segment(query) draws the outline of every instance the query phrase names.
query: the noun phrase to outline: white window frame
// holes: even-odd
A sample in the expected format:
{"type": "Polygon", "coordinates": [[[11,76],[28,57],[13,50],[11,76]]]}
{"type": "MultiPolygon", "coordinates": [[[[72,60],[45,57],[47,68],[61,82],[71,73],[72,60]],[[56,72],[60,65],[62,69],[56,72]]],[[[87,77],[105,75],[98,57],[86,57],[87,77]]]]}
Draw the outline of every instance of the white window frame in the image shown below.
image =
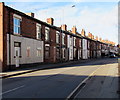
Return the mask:
{"type": "Polygon", "coordinates": [[[45,41],[49,41],[50,39],[50,29],[47,27],[45,27],[45,41]],[[46,33],[46,29],[48,32],[49,33],[46,33]],[[46,36],[47,36],[47,37],[46,38],[46,36]]]}
{"type": "Polygon", "coordinates": [[[81,43],[82,43],[80,38],[79,41],[79,45],[81,48],[81,43]]]}
{"type": "Polygon", "coordinates": [[[13,14],[13,33],[19,35],[21,34],[21,25],[22,17],[16,14],[13,14]],[[19,24],[20,25],[15,25],[14,19],[18,19],[20,21],[19,24]],[[17,27],[18,28],[17,31],[19,32],[15,32],[15,28],[17,27]]]}
{"type": "Polygon", "coordinates": [[[60,32],[56,31],[56,43],[60,43],[60,32]]]}
{"type": "Polygon", "coordinates": [[[41,39],[41,32],[42,30],[41,30],[41,24],[38,24],[38,23],[36,24],[36,37],[37,39],[41,39]],[[40,34],[40,37],[39,37],[39,34],[40,34]],[[38,27],[40,28],[38,29],[38,27]],[[39,30],[39,31],[38,31],[39,30]]]}
{"type": "Polygon", "coordinates": [[[37,57],[41,57],[41,52],[42,54],[41,48],[37,48],[37,57]]]}
{"type": "Polygon", "coordinates": [[[65,35],[66,34],[62,33],[62,42],[63,46],[65,43],[65,35]]]}
{"type": "Polygon", "coordinates": [[[72,42],[74,42],[74,46],[76,46],[76,37],[74,37],[74,41],[72,42]]]}
{"type": "Polygon", "coordinates": [[[66,49],[64,48],[62,48],[62,50],[63,60],[65,57],[65,53],[66,49]]]}
{"type": "Polygon", "coordinates": [[[73,37],[70,37],[70,46],[73,46],[73,37]]]}

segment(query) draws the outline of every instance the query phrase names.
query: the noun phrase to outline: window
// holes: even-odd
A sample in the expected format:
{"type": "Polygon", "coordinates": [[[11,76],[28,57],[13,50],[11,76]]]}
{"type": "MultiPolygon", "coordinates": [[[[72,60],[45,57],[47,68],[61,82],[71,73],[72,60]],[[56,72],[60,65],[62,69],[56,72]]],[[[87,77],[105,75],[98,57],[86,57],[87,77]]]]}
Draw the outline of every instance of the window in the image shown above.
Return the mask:
{"type": "Polygon", "coordinates": [[[50,47],[46,46],[45,49],[45,59],[49,59],[50,55],[50,47]]]}
{"type": "Polygon", "coordinates": [[[79,56],[81,59],[81,50],[79,50],[79,56]]]}
{"type": "Polygon", "coordinates": [[[88,40],[88,46],[87,44],[89,50],[90,46],[90,42],[88,40]]]}
{"type": "Polygon", "coordinates": [[[30,57],[30,47],[27,47],[27,57],[30,57]]]}
{"type": "Polygon", "coordinates": [[[90,57],[90,53],[88,49],[88,55],[87,53],[88,57],[90,57]]]}
{"type": "Polygon", "coordinates": [[[21,19],[14,17],[14,34],[20,34],[21,32],[20,27],[20,23],[21,19]]]}
{"type": "Polygon", "coordinates": [[[49,28],[46,27],[45,30],[45,41],[49,41],[50,36],[49,38],[49,32],[50,32],[49,28]]]}
{"type": "Polygon", "coordinates": [[[70,58],[73,58],[73,49],[70,49],[70,58]]]}
{"type": "Polygon", "coordinates": [[[37,48],[37,57],[40,57],[41,55],[41,48],[37,48]]]}
{"type": "Polygon", "coordinates": [[[65,48],[63,48],[62,51],[63,58],[65,58],[65,53],[66,55],[65,51],[65,48]]]}
{"type": "Polygon", "coordinates": [[[74,48],[74,59],[76,56],[76,48],[74,48]]]}
{"type": "Polygon", "coordinates": [[[76,37],[74,37],[74,46],[76,46],[76,37]]]}
{"type": "Polygon", "coordinates": [[[21,47],[21,43],[19,42],[14,42],[14,47],[21,47]]]}
{"type": "Polygon", "coordinates": [[[63,46],[65,43],[65,35],[66,34],[62,33],[62,42],[63,46]]]}
{"type": "Polygon", "coordinates": [[[74,38],[70,37],[70,46],[74,45],[73,44],[73,39],[74,38]]]}
{"type": "Polygon", "coordinates": [[[56,50],[56,58],[59,59],[60,59],[60,49],[58,47],[56,50]]]}
{"type": "Polygon", "coordinates": [[[38,24],[36,26],[37,38],[37,39],[41,39],[41,26],[42,25],[38,24]]]}
{"type": "Polygon", "coordinates": [[[81,48],[81,38],[79,41],[79,45],[81,48]]]}
{"type": "Polygon", "coordinates": [[[56,32],[56,43],[60,43],[60,33],[58,32],[56,32]]]}

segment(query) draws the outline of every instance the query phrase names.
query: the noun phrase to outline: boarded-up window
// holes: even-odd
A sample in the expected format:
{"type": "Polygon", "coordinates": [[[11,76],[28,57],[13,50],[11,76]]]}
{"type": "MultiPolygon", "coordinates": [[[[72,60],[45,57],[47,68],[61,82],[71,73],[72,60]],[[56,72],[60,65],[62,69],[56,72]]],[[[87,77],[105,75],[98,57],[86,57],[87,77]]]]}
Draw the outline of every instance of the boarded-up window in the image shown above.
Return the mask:
{"type": "Polygon", "coordinates": [[[49,59],[50,55],[50,48],[51,47],[47,46],[45,48],[45,59],[49,59]]]}
{"type": "Polygon", "coordinates": [[[27,57],[30,57],[30,47],[27,47],[27,57]]]}

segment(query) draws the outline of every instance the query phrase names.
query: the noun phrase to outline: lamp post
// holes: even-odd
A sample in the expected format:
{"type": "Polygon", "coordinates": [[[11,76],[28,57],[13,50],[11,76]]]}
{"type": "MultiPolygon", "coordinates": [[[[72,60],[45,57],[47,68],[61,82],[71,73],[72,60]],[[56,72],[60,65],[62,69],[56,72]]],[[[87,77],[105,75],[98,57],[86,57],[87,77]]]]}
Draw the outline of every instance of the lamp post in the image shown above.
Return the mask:
{"type": "MultiPolygon", "coordinates": [[[[64,21],[64,17],[65,13],[64,15],[65,11],[63,7],[62,11],[63,21],[61,24],[65,24],[64,21]]],[[[75,5],[72,5],[71,8],[75,8],[75,5]]]]}

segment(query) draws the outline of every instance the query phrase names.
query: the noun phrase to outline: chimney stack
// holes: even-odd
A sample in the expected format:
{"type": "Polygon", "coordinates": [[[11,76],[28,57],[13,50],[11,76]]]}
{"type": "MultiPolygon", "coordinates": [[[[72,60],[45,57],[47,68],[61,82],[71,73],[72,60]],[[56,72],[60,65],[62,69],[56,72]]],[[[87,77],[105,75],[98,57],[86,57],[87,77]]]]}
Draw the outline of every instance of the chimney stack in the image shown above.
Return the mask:
{"type": "Polygon", "coordinates": [[[102,38],[99,38],[99,41],[102,42],[102,38]]]}
{"type": "Polygon", "coordinates": [[[94,35],[92,35],[92,39],[94,39],[94,35]]]}
{"type": "Polygon", "coordinates": [[[68,25],[64,24],[62,26],[61,24],[61,29],[65,31],[67,31],[67,26],[68,25]]]}
{"type": "Polygon", "coordinates": [[[82,29],[81,34],[83,36],[85,36],[85,31],[86,30],[82,29]]]}
{"type": "Polygon", "coordinates": [[[73,26],[72,31],[72,33],[76,34],[77,30],[76,26],[73,26]]]}
{"type": "Polygon", "coordinates": [[[98,41],[98,36],[96,36],[96,40],[98,41]]]}
{"type": "Polygon", "coordinates": [[[30,12],[31,13],[24,13],[27,15],[34,18],[34,13],[30,12]]]}
{"type": "Polygon", "coordinates": [[[47,23],[51,25],[53,25],[54,21],[54,19],[52,18],[47,18],[47,23]]]}
{"type": "Polygon", "coordinates": [[[89,38],[92,39],[92,33],[89,32],[88,35],[89,38]]]}

